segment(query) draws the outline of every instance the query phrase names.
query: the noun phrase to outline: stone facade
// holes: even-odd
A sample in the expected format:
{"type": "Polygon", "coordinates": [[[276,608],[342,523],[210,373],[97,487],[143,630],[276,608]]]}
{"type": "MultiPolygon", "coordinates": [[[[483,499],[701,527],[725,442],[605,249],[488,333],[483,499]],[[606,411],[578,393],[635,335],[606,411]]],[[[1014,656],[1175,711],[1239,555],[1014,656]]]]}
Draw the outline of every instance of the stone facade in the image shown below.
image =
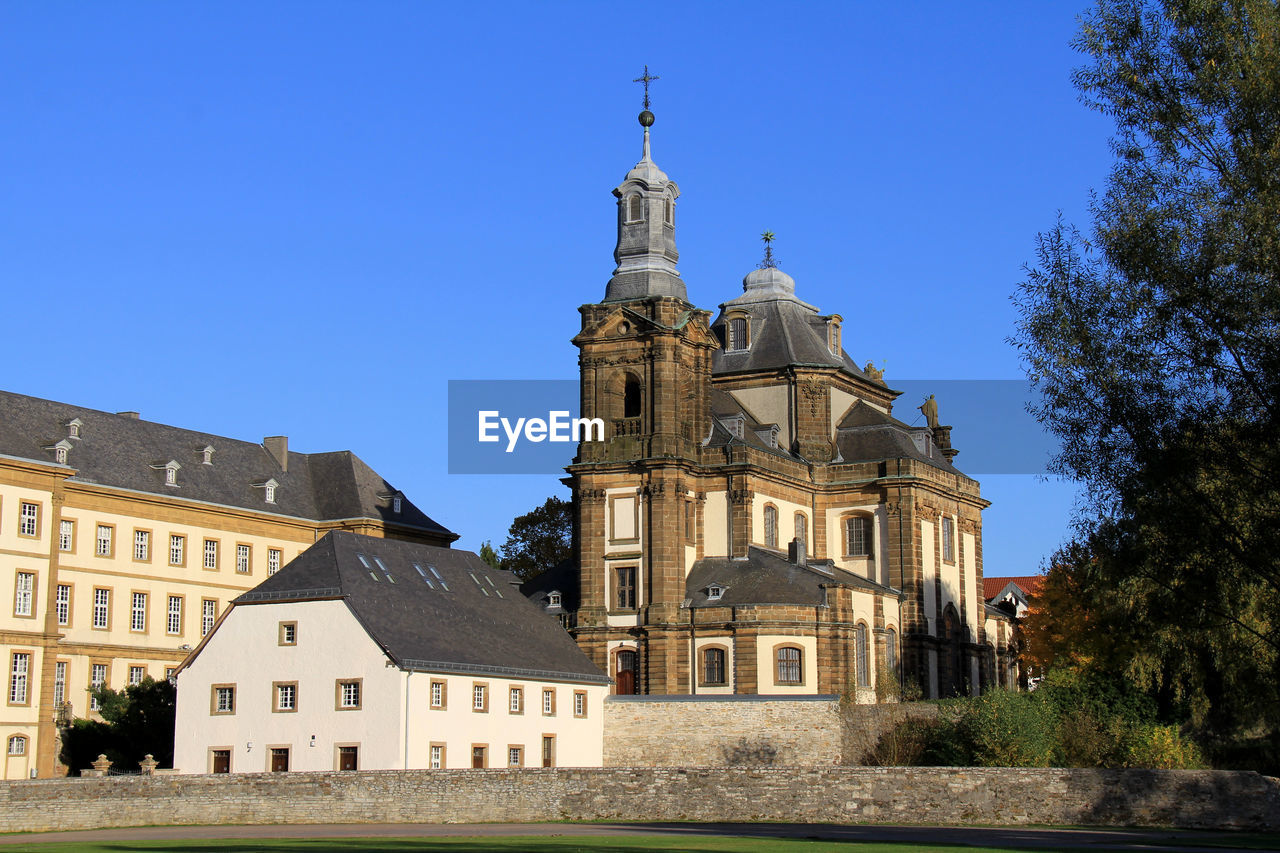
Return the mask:
{"type": "Polygon", "coordinates": [[[652,162],[647,124],[643,158],[614,191],[618,206],[617,266],[602,301],[581,306],[581,331],[572,341],[580,349],[581,416],[605,422],[606,439],[584,442],[568,472],[576,508],[575,561],[554,591],[576,599],[565,620],[585,653],[615,679],[615,693],[855,694],[860,702],[874,701],[877,678],[917,683],[927,697],[977,693],[986,685],[1013,685],[1014,633],[988,628],[1008,617],[986,609],[982,596],[982,510],[987,506],[977,482],[953,467],[950,427],[938,425],[934,407],[927,427],[913,427],[891,417],[897,393],[884,383],[882,371],[858,367],[843,350],[840,315],[823,315],[796,297],[793,279],[767,262],[745,278],[743,295],[723,304],[718,319],[690,303],[675,263],[675,184],[652,162]],[[811,595],[801,594],[793,579],[746,592],[750,573],[810,577],[811,595]],[[721,602],[709,591],[727,578],[733,593],[721,602]]]}
{"type": "Polygon", "coordinates": [[[0,783],[0,832],[90,829],[107,826],[210,824],[414,823],[521,822],[557,820],[668,821],[773,821],[841,823],[1160,826],[1280,831],[1280,780],[1248,772],[1196,771],[926,768],[605,769],[474,770],[286,773],[41,780],[0,783]]]}

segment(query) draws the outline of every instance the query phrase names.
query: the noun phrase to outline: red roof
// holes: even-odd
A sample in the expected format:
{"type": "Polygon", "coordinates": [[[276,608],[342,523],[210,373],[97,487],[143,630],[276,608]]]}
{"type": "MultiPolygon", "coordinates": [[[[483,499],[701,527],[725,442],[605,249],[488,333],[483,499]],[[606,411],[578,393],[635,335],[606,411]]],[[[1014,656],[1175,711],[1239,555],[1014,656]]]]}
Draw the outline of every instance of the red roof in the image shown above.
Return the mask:
{"type": "Polygon", "coordinates": [[[1016,583],[1029,598],[1035,596],[1038,592],[1043,579],[1043,575],[1033,576],[999,577],[984,577],[983,581],[984,587],[984,598],[988,601],[996,596],[1011,582],[1016,583]]]}

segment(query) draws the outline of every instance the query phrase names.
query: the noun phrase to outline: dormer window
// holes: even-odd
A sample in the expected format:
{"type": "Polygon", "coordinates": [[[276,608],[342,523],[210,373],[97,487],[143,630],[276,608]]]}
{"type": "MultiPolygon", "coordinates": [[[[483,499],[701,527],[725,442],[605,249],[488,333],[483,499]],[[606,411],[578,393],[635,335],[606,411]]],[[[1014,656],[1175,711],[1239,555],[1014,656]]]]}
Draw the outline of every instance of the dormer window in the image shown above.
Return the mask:
{"type": "Polygon", "coordinates": [[[632,195],[628,201],[628,221],[633,222],[643,221],[644,217],[643,212],[643,198],[639,195],[632,195]]]}
{"type": "Polygon", "coordinates": [[[43,449],[52,452],[56,463],[65,465],[68,464],[69,452],[72,447],[71,441],[63,439],[54,444],[48,446],[43,449]]]}
{"type": "Polygon", "coordinates": [[[557,608],[562,606],[562,594],[558,591],[551,591],[548,595],[547,599],[548,601],[548,607],[557,608]]]}
{"type": "Polygon", "coordinates": [[[748,319],[742,315],[728,319],[726,333],[726,351],[731,352],[744,351],[750,348],[750,336],[748,319]]]}
{"type": "Polygon", "coordinates": [[[214,452],[214,448],[211,446],[206,446],[199,451],[202,458],[202,464],[207,465],[212,465],[212,456],[214,452]]]}
{"type": "Polygon", "coordinates": [[[402,510],[402,498],[398,496],[392,498],[392,510],[394,514],[400,514],[402,510]]]}
{"type": "Polygon", "coordinates": [[[68,438],[78,439],[81,438],[81,430],[83,423],[80,419],[76,418],[67,422],[66,426],[68,430],[68,438]]]}
{"type": "Polygon", "coordinates": [[[275,504],[276,493],[279,483],[272,478],[266,481],[250,484],[255,488],[259,488],[263,490],[264,502],[271,504],[275,504]]]}
{"type": "Polygon", "coordinates": [[[707,589],[707,597],[709,601],[719,600],[723,595],[724,591],[724,587],[718,584],[711,584],[707,589]]]}
{"type": "Polygon", "coordinates": [[[176,460],[169,460],[167,463],[152,465],[153,469],[164,471],[164,481],[166,486],[178,486],[177,473],[181,466],[176,460]]]}
{"type": "Polygon", "coordinates": [[[828,326],[829,348],[833,355],[840,356],[842,352],[841,331],[841,326],[842,318],[838,315],[834,315],[828,321],[828,326]]]}
{"type": "Polygon", "coordinates": [[[779,429],[778,425],[774,424],[765,429],[755,430],[757,437],[771,448],[778,448],[778,441],[779,429]]]}
{"type": "Polygon", "coordinates": [[[735,437],[739,439],[743,439],[745,419],[741,414],[736,416],[727,418],[720,419],[721,425],[735,437]]]}

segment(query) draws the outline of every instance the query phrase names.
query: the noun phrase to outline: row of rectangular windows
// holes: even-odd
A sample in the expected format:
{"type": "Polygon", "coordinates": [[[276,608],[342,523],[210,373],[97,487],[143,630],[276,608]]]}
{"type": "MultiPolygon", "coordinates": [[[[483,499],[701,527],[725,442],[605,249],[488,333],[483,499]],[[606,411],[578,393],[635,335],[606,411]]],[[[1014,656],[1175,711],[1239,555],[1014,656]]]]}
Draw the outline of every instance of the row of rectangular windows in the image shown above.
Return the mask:
{"type": "MultiPolygon", "coordinates": [[[[268,749],[268,770],[272,772],[288,772],[291,766],[292,746],[273,746],[268,749]]],[[[359,769],[359,745],[340,745],[336,751],[336,769],[340,771],[355,771],[359,769]]],[[[210,753],[211,773],[231,773],[232,749],[211,749],[210,753]]],[[[544,735],[542,739],[541,756],[541,767],[555,767],[555,735],[544,735]]],[[[429,769],[441,769],[445,768],[446,744],[434,743],[429,745],[428,762],[429,769]]],[[[507,767],[525,767],[525,744],[509,744],[506,749],[507,767]]],[[[472,767],[476,769],[488,768],[488,744],[472,744],[471,749],[472,767]]],[[[23,754],[13,752],[13,737],[10,741],[11,754],[23,754]]],[[[20,746],[25,752],[25,738],[20,746]]]]}
{"type": "MultiPolygon", "coordinates": [[[[15,580],[14,616],[29,617],[34,616],[35,573],[18,571],[15,580]]],[[[111,600],[113,589],[106,587],[94,587],[90,624],[93,629],[108,630],[111,626],[111,600]]],[[[130,631],[142,633],[148,630],[148,612],[150,597],[148,593],[133,591],[130,599],[129,622],[130,631]]],[[[180,595],[167,595],[165,634],[182,635],[185,597],[180,595]]],[[[71,617],[72,585],[58,584],[55,591],[54,609],[58,626],[70,626],[71,617]]],[[[218,610],[218,599],[203,598],[201,602],[201,637],[207,635],[216,621],[218,610]]]]}
{"type": "MultiPolygon", "coordinates": [[[[11,673],[8,700],[9,705],[27,705],[29,701],[31,654],[27,652],[12,652],[11,657],[11,673]]],[[[61,707],[66,701],[67,661],[55,661],[54,693],[53,700],[55,707],[61,707]]],[[[90,676],[88,689],[92,690],[107,683],[108,675],[108,663],[92,663],[90,667],[90,676]]],[[[129,666],[128,685],[139,685],[147,675],[145,665],[134,664],[129,666]]],[[[91,698],[90,707],[93,711],[98,709],[97,696],[91,698]]],[[[165,677],[171,677],[176,669],[175,667],[165,667],[165,677]]]]}

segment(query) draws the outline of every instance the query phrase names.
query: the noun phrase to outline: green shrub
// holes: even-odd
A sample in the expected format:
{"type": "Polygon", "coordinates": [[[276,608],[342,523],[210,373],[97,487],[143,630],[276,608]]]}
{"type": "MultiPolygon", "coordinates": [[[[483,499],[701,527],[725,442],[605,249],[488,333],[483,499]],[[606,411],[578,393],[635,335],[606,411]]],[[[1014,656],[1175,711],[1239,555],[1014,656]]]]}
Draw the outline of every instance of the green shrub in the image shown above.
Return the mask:
{"type": "Polygon", "coordinates": [[[1000,767],[1051,766],[1059,753],[1057,732],[1058,718],[1056,708],[1040,694],[994,690],[972,700],[968,709],[962,716],[957,727],[960,741],[968,747],[976,766],[1000,767]]]}
{"type": "Polygon", "coordinates": [[[1177,727],[1160,725],[1141,725],[1131,727],[1125,748],[1125,766],[1160,769],[1184,769],[1204,767],[1204,760],[1197,746],[1190,740],[1182,736],[1177,727]]]}

